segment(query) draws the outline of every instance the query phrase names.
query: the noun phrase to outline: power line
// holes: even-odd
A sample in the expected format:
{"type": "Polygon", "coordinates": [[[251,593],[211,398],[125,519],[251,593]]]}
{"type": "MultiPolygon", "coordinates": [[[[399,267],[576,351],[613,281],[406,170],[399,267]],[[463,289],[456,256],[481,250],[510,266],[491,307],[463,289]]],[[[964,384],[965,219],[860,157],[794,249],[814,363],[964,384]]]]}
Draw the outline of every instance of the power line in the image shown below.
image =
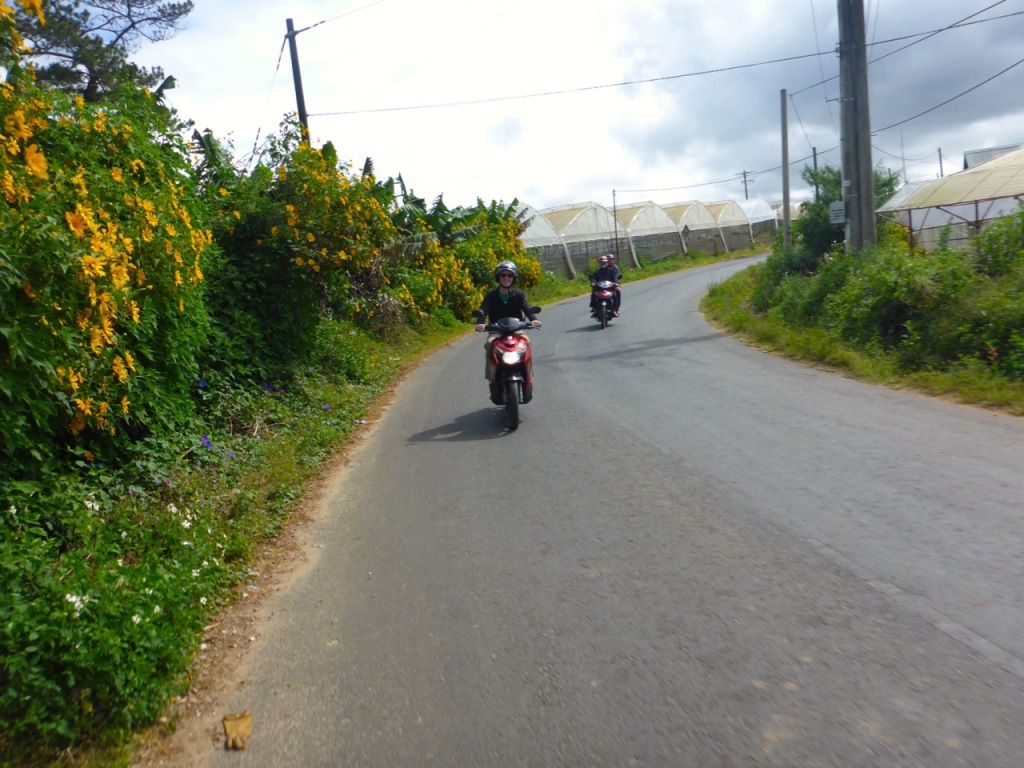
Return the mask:
{"type": "MultiPolygon", "coordinates": [[[[1024,15],[1024,12],[1017,12],[975,21],[968,21],[973,17],[1001,4],[1007,0],[1000,0],[998,2],[947,26],[939,29],[892,38],[874,43],[869,47],[918,38],[907,45],[878,57],[870,60],[869,64],[875,63],[944,32],[976,25],[1024,15]]],[[[837,75],[792,92],[794,96],[802,93],[837,79],[837,75]]]]}
{"type": "Polygon", "coordinates": [[[936,110],[990,82],[1023,63],[1024,63],[1024,57],[1013,64],[974,86],[940,103],[913,116],[879,129],[872,131],[872,135],[879,133],[904,124],[924,115],[936,110]]]}
{"type": "Polygon", "coordinates": [[[417,110],[437,108],[446,108],[562,95],[673,80],[734,71],[793,61],[825,55],[820,53],[811,53],[758,62],[680,74],[568,89],[535,93],[461,101],[374,109],[342,111],[320,113],[310,116],[335,116],[417,110]]]}
{"type": "MultiPolygon", "coordinates": [[[[742,70],[824,56],[834,52],[819,52],[802,54],[757,62],[730,66],[686,73],[560,90],[479,99],[361,110],[349,110],[315,113],[309,116],[342,116],[457,107],[556,96],[681,79],[742,70]]],[[[873,45],[880,45],[923,36],[931,36],[947,30],[1024,15],[1024,11],[968,23],[958,22],[940,29],[887,39],[873,45]]],[[[795,95],[835,79],[834,77],[794,92],[795,95]]]]}

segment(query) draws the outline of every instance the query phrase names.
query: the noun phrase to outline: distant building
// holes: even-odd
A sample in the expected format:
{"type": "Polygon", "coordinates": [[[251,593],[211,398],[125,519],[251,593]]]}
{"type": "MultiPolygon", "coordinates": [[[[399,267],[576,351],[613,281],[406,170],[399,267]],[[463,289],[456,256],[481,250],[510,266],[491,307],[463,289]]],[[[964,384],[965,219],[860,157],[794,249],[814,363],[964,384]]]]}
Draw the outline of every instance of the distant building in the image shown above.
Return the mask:
{"type": "Polygon", "coordinates": [[[1018,144],[1004,146],[972,150],[964,152],[963,170],[967,170],[990,160],[1017,149],[1024,145],[1018,144]]]}

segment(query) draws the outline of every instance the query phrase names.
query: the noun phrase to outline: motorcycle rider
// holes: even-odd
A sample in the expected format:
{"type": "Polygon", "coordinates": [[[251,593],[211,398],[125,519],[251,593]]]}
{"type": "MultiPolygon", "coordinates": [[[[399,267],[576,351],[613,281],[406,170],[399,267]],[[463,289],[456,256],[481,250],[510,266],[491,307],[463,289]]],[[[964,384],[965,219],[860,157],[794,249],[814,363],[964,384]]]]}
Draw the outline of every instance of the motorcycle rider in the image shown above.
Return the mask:
{"type": "MultiPolygon", "coordinates": [[[[484,313],[485,320],[476,324],[475,328],[476,332],[483,332],[486,324],[495,322],[500,319],[511,317],[530,320],[532,328],[541,328],[541,323],[532,311],[524,291],[513,287],[518,275],[518,270],[514,262],[506,260],[499,263],[494,272],[498,287],[490,291],[484,296],[479,309],[484,313]]],[[[490,383],[490,394],[492,402],[501,404],[501,393],[496,391],[495,374],[495,367],[490,354],[491,345],[498,334],[490,333],[485,343],[485,375],[490,383]]]]}
{"type": "MultiPolygon", "coordinates": [[[[621,292],[619,286],[622,277],[621,272],[615,264],[615,257],[612,253],[600,257],[598,261],[599,265],[598,269],[589,277],[592,284],[598,281],[606,280],[615,283],[613,298],[613,316],[620,316],[621,292]]],[[[596,303],[596,294],[592,290],[590,301],[590,308],[593,313],[596,303]]]]}

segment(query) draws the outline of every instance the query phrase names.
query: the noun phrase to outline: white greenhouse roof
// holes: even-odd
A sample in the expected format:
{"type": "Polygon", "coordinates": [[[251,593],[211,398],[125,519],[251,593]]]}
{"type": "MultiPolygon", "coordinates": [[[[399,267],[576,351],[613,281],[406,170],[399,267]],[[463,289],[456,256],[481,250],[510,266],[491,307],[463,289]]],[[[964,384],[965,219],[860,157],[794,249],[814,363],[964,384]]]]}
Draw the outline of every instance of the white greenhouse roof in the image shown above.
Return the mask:
{"type": "Polygon", "coordinates": [[[681,232],[685,226],[692,230],[717,229],[719,225],[714,216],[703,203],[696,201],[684,201],[661,206],[675,223],[681,232]]]}
{"type": "Polygon", "coordinates": [[[766,201],[759,199],[746,199],[737,201],[737,205],[741,208],[746,215],[748,222],[751,224],[767,221],[776,221],[776,213],[766,201]]]}
{"type": "Polygon", "coordinates": [[[522,219],[527,226],[522,235],[522,242],[525,247],[539,247],[561,243],[561,238],[549,221],[535,209],[528,205],[521,205],[518,212],[524,215],[522,219]]]}
{"type": "Polygon", "coordinates": [[[706,204],[706,206],[720,226],[737,226],[741,225],[748,226],[750,222],[742,208],[738,205],[736,201],[722,201],[706,204]]]}
{"type": "Polygon", "coordinates": [[[610,211],[598,203],[589,202],[578,204],[544,209],[539,212],[552,226],[565,242],[577,242],[614,236],[620,226],[610,211]]]}
{"type": "Polygon", "coordinates": [[[1012,209],[1024,194],[1024,148],[1019,148],[962,172],[934,180],[905,185],[895,196],[878,209],[882,212],[934,208],[1001,200],[1006,200],[1012,209]]]}
{"type": "Polygon", "coordinates": [[[630,235],[640,235],[662,233],[673,233],[678,232],[678,227],[662,207],[653,202],[647,201],[626,206],[620,206],[615,209],[615,215],[620,223],[630,235]]]}

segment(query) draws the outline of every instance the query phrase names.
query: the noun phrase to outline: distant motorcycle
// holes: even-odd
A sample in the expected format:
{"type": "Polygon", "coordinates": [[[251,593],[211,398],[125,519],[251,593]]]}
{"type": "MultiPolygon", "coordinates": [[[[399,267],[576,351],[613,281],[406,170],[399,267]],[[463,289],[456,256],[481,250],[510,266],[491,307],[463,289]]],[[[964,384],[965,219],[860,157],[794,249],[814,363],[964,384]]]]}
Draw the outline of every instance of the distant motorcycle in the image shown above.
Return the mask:
{"type": "Polygon", "coordinates": [[[619,285],[611,281],[603,280],[591,283],[594,296],[594,303],[592,313],[593,317],[600,323],[602,329],[606,328],[614,315],[614,306],[615,292],[619,285]]]}
{"type": "MultiPolygon", "coordinates": [[[[495,322],[485,325],[483,332],[499,334],[494,340],[488,353],[495,372],[494,384],[498,399],[495,404],[503,405],[506,409],[508,428],[515,431],[520,423],[519,405],[529,403],[533,395],[533,370],[532,349],[528,339],[519,332],[531,329],[531,321],[514,318],[503,318],[495,322]]],[[[473,313],[479,322],[484,322],[485,318],[483,311],[477,310],[473,313]]],[[[531,314],[539,313],[542,308],[532,307],[531,314]]]]}

